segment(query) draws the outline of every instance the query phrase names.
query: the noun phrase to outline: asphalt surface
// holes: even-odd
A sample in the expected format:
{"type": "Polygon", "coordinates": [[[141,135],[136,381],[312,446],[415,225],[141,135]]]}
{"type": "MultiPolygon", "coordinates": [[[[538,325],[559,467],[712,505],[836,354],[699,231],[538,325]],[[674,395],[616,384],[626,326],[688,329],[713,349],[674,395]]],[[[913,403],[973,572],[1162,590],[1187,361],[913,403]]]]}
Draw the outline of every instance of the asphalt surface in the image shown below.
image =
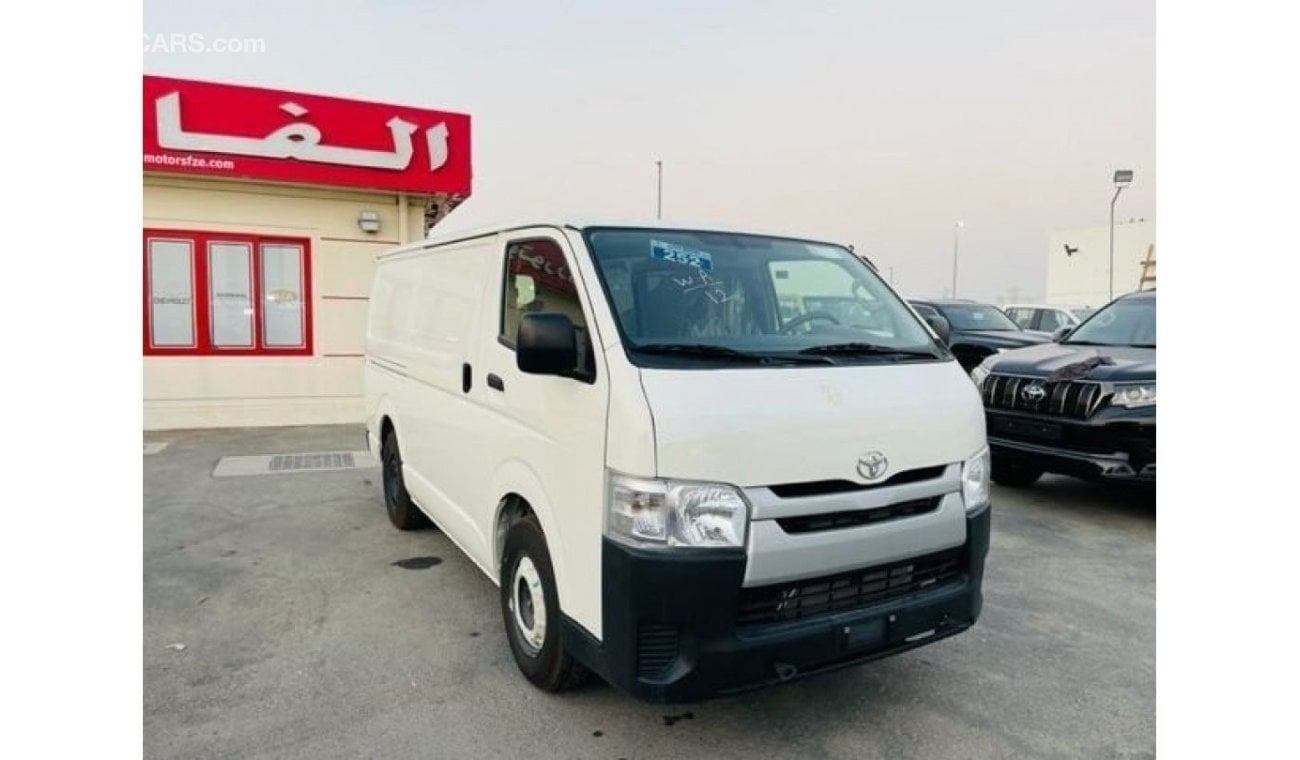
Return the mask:
{"type": "Polygon", "coordinates": [[[404,534],[390,527],[383,511],[377,469],[215,478],[211,471],[222,456],[364,449],[361,427],[327,427],[149,433],[145,441],[168,442],[162,452],[144,456],[144,751],[149,758],[691,758],[1141,758],[1155,753],[1155,500],[1150,493],[1113,490],[1064,478],[1046,478],[1031,490],[994,488],[994,520],[982,618],[969,632],[899,656],[736,698],[665,707],[639,702],[598,681],[561,696],[538,692],[517,672],[504,637],[494,586],[435,529],[404,534]]]}

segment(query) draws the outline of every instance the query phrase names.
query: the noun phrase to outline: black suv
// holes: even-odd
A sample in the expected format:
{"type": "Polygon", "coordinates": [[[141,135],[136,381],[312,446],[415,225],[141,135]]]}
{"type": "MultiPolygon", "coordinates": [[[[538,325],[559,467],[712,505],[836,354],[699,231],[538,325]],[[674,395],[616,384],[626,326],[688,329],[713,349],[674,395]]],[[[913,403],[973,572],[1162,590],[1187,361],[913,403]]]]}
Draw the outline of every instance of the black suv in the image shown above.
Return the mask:
{"type": "Polygon", "coordinates": [[[1156,467],[1156,293],[1146,290],[1117,298],[1077,327],[1058,330],[1052,343],[989,356],[972,374],[985,404],[988,439],[993,459],[992,480],[1007,486],[1029,486],[1046,471],[1108,481],[1154,484],[1156,467]]]}
{"type": "Polygon", "coordinates": [[[948,322],[950,333],[947,343],[963,369],[969,372],[987,357],[1000,351],[1048,342],[1049,338],[1044,334],[1025,331],[997,307],[968,300],[946,299],[918,300],[908,301],[924,319],[938,314],[948,322]]]}

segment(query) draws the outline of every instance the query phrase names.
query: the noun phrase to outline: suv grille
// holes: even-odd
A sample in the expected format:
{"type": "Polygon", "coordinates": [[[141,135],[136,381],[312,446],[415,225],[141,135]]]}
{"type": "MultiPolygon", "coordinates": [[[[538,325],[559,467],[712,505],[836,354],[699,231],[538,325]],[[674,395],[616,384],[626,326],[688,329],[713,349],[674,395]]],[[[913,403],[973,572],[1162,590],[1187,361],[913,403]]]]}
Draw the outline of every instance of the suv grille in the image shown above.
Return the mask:
{"type": "Polygon", "coordinates": [[[992,374],[984,382],[982,393],[984,403],[987,408],[992,408],[1085,419],[1095,412],[1103,398],[1102,386],[1097,382],[1079,381],[1067,381],[1047,382],[1038,378],[992,374]],[[1041,396],[1031,390],[1026,396],[1026,389],[1036,387],[1042,390],[1041,396]]]}
{"type": "Polygon", "coordinates": [[[958,548],[924,556],[836,575],[742,590],[736,624],[743,626],[798,620],[825,613],[866,607],[959,581],[962,577],[964,549],[958,548]]]}

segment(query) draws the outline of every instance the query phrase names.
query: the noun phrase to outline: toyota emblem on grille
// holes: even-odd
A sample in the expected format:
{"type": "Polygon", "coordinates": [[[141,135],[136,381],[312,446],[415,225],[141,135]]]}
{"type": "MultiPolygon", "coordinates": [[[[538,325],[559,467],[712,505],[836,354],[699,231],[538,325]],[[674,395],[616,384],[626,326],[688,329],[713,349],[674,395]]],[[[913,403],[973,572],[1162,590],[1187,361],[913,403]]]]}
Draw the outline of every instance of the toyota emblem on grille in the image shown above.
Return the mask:
{"type": "Polygon", "coordinates": [[[1021,395],[1024,400],[1033,403],[1040,401],[1046,396],[1046,392],[1042,386],[1037,384],[1027,386],[1021,391],[1021,395]]]}
{"type": "Polygon", "coordinates": [[[857,463],[857,471],[865,480],[875,480],[884,475],[888,468],[888,461],[884,454],[877,450],[873,450],[860,457],[857,463]]]}

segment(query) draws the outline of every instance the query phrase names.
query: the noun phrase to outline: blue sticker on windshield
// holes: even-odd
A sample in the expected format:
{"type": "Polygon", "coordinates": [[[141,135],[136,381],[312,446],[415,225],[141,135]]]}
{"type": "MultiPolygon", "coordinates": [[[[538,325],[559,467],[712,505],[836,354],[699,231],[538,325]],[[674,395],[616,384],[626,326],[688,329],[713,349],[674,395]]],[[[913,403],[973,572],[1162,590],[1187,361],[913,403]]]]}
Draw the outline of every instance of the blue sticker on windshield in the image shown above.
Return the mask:
{"type": "Polygon", "coordinates": [[[704,272],[712,272],[712,259],[710,253],[694,250],[670,243],[651,239],[651,256],[656,259],[694,267],[704,272]]]}

